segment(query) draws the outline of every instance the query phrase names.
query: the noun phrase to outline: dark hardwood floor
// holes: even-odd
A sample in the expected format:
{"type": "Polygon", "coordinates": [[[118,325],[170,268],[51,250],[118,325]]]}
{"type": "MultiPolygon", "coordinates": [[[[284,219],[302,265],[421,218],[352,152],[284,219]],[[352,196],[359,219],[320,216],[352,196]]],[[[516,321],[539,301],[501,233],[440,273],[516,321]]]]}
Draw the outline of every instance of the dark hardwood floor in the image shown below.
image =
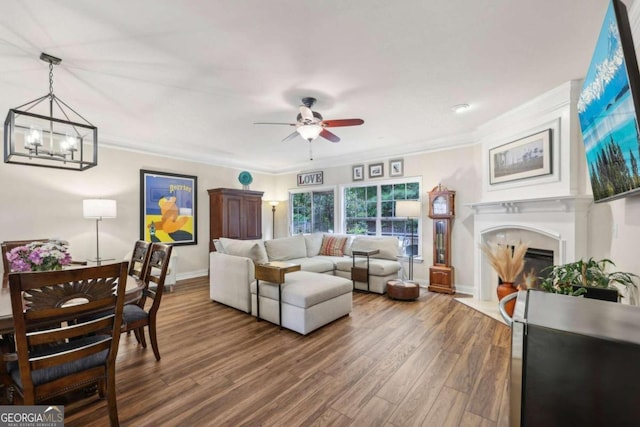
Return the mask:
{"type": "MultiPolygon", "coordinates": [[[[508,426],[508,375],[510,332],[508,327],[454,300],[451,296],[424,292],[417,302],[398,302],[376,294],[355,293],[352,314],[305,336],[299,335],[209,300],[207,277],[177,283],[174,293],[165,293],[159,315],[158,338],[162,359],[157,363],[150,348],[142,349],[131,335],[121,337],[117,369],[117,397],[121,426],[414,426],[508,426]]],[[[65,405],[65,426],[108,426],[107,406],[96,396],[65,405]]]]}

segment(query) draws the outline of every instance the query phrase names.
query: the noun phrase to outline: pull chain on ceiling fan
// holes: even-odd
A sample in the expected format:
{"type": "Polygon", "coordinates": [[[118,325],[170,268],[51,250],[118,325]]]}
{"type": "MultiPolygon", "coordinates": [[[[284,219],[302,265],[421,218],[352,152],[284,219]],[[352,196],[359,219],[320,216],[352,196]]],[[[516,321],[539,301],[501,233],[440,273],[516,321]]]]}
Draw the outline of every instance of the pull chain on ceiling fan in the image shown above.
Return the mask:
{"type": "MultiPolygon", "coordinates": [[[[306,97],[302,99],[302,104],[299,108],[299,112],[296,119],[296,123],[257,122],[253,124],[269,124],[295,126],[296,130],[282,140],[283,142],[291,140],[299,135],[310,143],[319,136],[332,142],[336,143],[341,140],[338,136],[326,129],[329,127],[340,127],[362,125],[365,121],[361,119],[346,119],[324,120],[321,114],[310,109],[317,100],[312,97],[306,97]]],[[[313,160],[312,152],[310,147],[310,160],[313,160]]]]}

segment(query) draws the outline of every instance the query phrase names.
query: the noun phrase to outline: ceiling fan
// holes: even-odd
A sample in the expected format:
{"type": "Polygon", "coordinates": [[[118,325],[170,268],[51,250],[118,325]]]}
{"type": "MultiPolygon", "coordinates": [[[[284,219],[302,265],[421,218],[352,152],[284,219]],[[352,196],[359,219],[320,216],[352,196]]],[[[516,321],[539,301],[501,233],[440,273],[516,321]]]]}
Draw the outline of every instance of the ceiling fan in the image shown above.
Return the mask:
{"type": "Polygon", "coordinates": [[[319,136],[337,144],[340,140],[338,136],[326,129],[330,127],[338,127],[362,125],[365,121],[361,119],[346,119],[324,120],[321,114],[310,109],[317,100],[312,97],[306,97],[302,99],[302,104],[299,108],[299,112],[296,123],[269,123],[261,122],[253,124],[269,124],[295,126],[296,131],[284,138],[283,142],[293,139],[298,135],[310,142],[319,136]]]}

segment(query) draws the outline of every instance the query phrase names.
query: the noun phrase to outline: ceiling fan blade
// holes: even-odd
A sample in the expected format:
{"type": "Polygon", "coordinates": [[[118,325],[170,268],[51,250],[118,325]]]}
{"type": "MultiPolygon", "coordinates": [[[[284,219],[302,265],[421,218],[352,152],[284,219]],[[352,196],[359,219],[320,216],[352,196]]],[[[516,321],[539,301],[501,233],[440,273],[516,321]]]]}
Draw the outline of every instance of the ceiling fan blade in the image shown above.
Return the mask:
{"type": "Polygon", "coordinates": [[[281,125],[296,126],[297,124],[288,123],[284,123],[266,122],[255,122],[252,124],[260,124],[277,125],[281,125]]]}
{"type": "Polygon", "coordinates": [[[300,106],[300,113],[302,118],[304,119],[305,123],[311,122],[314,120],[314,116],[312,110],[309,108],[303,105],[304,106],[300,106]]]}
{"type": "Polygon", "coordinates": [[[338,127],[349,126],[362,125],[365,121],[361,119],[339,119],[337,120],[325,120],[322,122],[323,126],[328,127],[338,127]]]}
{"type": "Polygon", "coordinates": [[[295,137],[299,135],[297,131],[297,130],[295,131],[282,140],[282,142],[285,142],[295,138],[295,137]]]}
{"type": "Polygon", "coordinates": [[[320,136],[332,142],[336,143],[340,141],[340,138],[336,135],[329,131],[325,129],[324,129],[320,132],[319,136],[320,136]]]}

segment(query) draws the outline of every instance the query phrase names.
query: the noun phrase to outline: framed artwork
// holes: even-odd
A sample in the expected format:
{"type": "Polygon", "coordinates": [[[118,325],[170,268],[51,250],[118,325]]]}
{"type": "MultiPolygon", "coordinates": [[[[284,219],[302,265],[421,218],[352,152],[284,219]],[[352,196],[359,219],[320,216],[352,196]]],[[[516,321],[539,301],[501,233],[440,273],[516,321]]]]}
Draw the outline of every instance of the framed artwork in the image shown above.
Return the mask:
{"type": "Polygon", "coordinates": [[[551,150],[551,128],[546,130],[506,144],[490,149],[489,154],[490,184],[492,185],[517,180],[551,174],[552,173],[551,150]]]}
{"type": "Polygon", "coordinates": [[[360,181],[364,180],[364,165],[354,165],[356,166],[352,166],[352,181],[360,181]]]}
{"type": "Polygon", "coordinates": [[[399,177],[403,176],[403,159],[397,159],[393,160],[389,160],[389,176],[392,177],[399,177]]]}
{"type": "Polygon", "coordinates": [[[197,245],[197,177],[188,175],[176,174],[146,170],[140,170],[140,239],[147,241],[163,243],[170,243],[176,245],[197,245]]]}
{"type": "Polygon", "coordinates": [[[382,163],[376,163],[374,164],[370,164],[369,167],[369,178],[374,178],[383,177],[384,173],[384,164],[382,163]]]}

